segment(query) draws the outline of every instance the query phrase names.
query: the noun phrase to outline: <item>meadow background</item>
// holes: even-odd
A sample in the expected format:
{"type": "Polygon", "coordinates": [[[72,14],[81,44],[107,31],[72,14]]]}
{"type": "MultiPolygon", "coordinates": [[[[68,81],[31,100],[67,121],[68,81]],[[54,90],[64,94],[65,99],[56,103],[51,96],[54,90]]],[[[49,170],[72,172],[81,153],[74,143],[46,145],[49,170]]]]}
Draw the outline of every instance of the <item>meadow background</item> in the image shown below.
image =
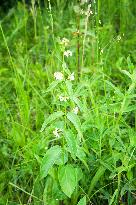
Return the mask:
{"type": "Polygon", "coordinates": [[[94,0],[90,1],[62,0],[51,0],[11,1],[1,1],[0,12],[0,205],[23,205],[27,204],[40,205],[136,205],[136,67],[136,0],[94,0]]]}

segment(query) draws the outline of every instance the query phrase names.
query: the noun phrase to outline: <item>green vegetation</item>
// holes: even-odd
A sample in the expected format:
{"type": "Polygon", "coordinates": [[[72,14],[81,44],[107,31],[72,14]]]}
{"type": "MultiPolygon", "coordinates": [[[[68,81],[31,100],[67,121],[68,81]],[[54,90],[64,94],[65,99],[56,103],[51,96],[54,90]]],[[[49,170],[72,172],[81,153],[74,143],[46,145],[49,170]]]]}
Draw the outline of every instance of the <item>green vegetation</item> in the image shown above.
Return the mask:
{"type": "Polygon", "coordinates": [[[136,2],[132,0],[92,0],[91,4],[77,1],[49,0],[44,2],[45,6],[39,1],[32,0],[30,5],[26,5],[24,1],[20,2],[5,15],[1,15],[0,28],[0,170],[0,205],[23,205],[27,204],[40,205],[136,205],[136,71],[135,67],[136,61],[136,2]]]}

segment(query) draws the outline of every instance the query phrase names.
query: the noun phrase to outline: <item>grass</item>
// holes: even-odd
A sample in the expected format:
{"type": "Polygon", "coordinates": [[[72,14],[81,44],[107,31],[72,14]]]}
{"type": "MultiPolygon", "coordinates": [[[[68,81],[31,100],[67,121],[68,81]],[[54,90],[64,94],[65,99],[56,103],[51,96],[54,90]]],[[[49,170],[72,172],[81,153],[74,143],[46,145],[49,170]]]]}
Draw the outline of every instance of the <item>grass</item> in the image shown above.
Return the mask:
{"type": "Polygon", "coordinates": [[[49,205],[92,205],[136,205],[136,88],[135,30],[135,13],[136,3],[131,0],[103,0],[92,1],[91,8],[87,3],[81,4],[75,1],[45,1],[45,7],[41,6],[41,2],[32,0],[30,6],[26,5],[24,1],[11,9],[5,16],[1,15],[0,26],[0,120],[0,170],[0,205],[18,205],[29,204],[40,205],[44,204],[49,205]],[[72,51],[72,56],[65,56],[64,52],[68,50],[72,51]],[[69,39],[68,46],[62,42],[63,37],[69,39]],[[60,80],[54,79],[57,74],[60,80]],[[82,15],[82,10],[88,13],[82,15]]]}

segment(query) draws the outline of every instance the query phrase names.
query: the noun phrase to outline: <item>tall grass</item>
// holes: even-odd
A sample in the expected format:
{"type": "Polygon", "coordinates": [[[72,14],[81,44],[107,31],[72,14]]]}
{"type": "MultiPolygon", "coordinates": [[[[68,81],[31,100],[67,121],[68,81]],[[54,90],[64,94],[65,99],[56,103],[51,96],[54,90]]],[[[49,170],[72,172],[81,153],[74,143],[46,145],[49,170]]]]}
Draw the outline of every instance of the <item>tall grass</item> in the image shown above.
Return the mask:
{"type": "Polygon", "coordinates": [[[41,2],[33,0],[29,6],[24,1],[13,8],[6,15],[1,18],[0,25],[0,111],[0,159],[1,163],[0,182],[0,205],[24,204],[71,205],[84,205],[88,204],[101,205],[107,204],[111,205],[120,204],[134,205],[136,201],[136,122],[136,72],[135,67],[136,61],[135,54],[136,50],[135,45],[135,13],[136,3],[131,0],[110,1],[104,0],[91,1],[91,5],[82,1],[45,1],[45,7],[41,6],[41,2]]]}

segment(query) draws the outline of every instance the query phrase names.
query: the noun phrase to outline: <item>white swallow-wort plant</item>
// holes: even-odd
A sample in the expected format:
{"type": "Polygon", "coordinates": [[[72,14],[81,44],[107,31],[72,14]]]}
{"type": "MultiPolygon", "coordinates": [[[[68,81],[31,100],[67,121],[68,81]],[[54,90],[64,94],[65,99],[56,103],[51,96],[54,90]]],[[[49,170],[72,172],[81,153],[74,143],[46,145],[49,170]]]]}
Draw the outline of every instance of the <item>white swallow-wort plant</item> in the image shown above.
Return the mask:
{"type": "MultiPolygon", "coordinates": [[[[86,156],[85,149],[83,145],[84,141],[83,135],[81,127],[81,123],[79,114],[81,115],[83,114],[79,111],[81,106],[82,110],[82,103],[77,95],[76,91],[79,88],[74,86],[76,85],[75,81],[76,81],[74,72],[72,72],[67,68],[65,69],[62,65],[62,71],[58,71],[54,73],[54,77],[55,81],[53,81],[47,90],[48,93],[54,93],[52,97],[55,101],[56,104],[53,113],[48,116],[45,116],[45,120],[43,123],[41,131],[44,133],[48,134],[53,142],[50,149],[48,150],[43,159],[41,165],[41,177],[44,178],[49,174],[50,170],[55,170],[58,175],[58,181],[62,191],[66,196],[70,198],[74,191],[78,189],[78,182],[82,179],[83,175],[81,167],[75,164],[75,162],[83,163],[88,169],[88,166],[85,161],[86,161],[86,156]],[[52,87],[52,84],[59,81],[59,82],[52,87]],[[53,133],[49,131],[53,129],[53,133]],[[47,172],[42,171],[47,169],[47,172]],[[54,145],[54,140],[56,141],[54,145]],[[71,158],[69,162],[69,157],[71,158]],[[50,169],[47,168],[50,167],[50,169]]],[[[64,53],[67,57],[72,55],[70,51],[64,51],[64,53]]],[[[67,42],[64,38],[63,43],[67,42]]]]}

